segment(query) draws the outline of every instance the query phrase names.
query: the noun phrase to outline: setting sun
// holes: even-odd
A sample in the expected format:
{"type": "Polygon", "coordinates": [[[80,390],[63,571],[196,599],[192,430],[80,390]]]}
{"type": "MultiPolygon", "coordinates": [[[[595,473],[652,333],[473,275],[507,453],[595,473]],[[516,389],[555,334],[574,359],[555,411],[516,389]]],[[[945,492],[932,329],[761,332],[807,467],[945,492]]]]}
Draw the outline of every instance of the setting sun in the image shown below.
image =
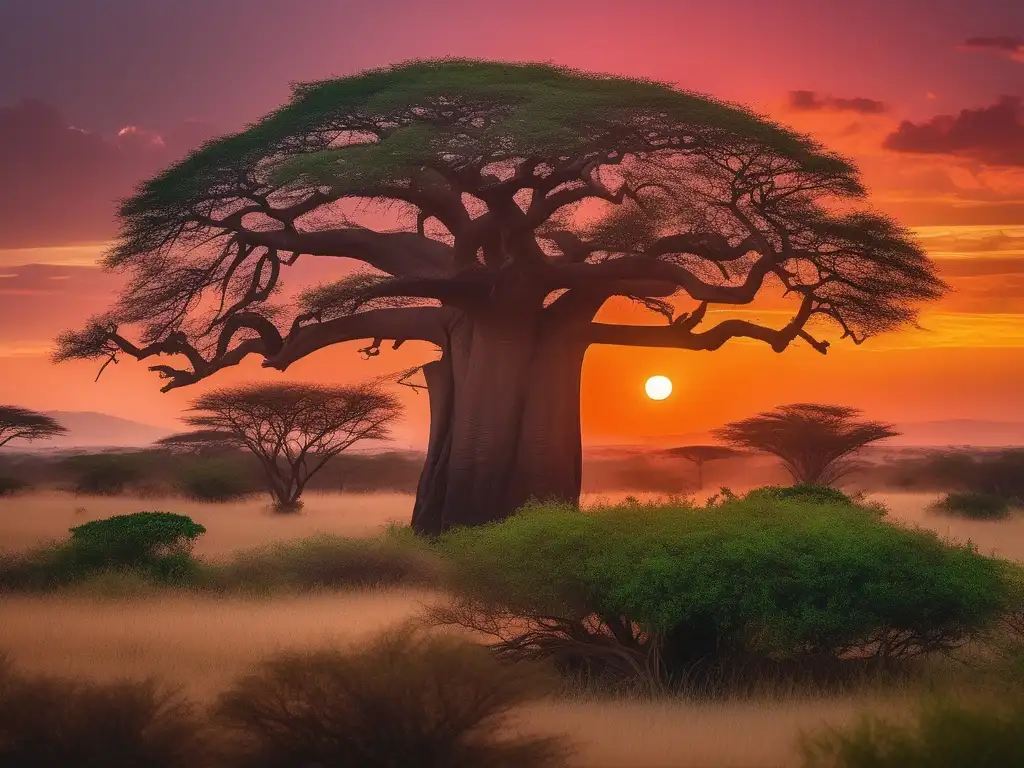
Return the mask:
{"type": "Polygon", "coordinates": [[[667,398],[672,392],[673,387],[670,379],[661,375],[658,375],[648,378],[645,384],[645,392],[650,399],[659,401],[667,398]]]}

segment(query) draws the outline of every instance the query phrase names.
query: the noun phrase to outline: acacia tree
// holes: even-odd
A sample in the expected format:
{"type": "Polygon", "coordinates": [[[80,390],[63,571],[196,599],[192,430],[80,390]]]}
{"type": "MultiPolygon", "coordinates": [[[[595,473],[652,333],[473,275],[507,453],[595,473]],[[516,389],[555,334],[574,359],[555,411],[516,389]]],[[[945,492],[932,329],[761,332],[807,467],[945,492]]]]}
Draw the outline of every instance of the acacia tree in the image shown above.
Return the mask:
{"type": "Polygon", "coordinates": [[[68,430],[53,418],[44,414],[16,406],[0,406],[0,448],[15,439],[32,441],[51,438],[60,435],[66,434],[68,430]]]}
{"type": "Polygon", "coordinates": [[[698,479],[698,490],[703,489],[703,467],[706,462],[727,459],[740,455],[739,451],[726,446],[708,445],[693,445],[668,449],[667,454],[679,457],[691,462],[696,466],[698,479]]]}
{"type": "Polygon", "coordinates": [[[834,484],[854,468],[853,455],[866,445],[898,435],[891,424],[860,419],[860,409],[843,406],[807,404],[791,404],[732,423],[715,430],[716,437],[734,446],[770,454],[779,458],[795,482],[828,485],[834,484]]]}
{"type": "Polygon", "coordinates": [[[270,493],[278,509],[288,511],[296,508],[306,484],[332,458],[359,441],[387,439],[391,425],[402,411],[397,399],[374,384],[351,387],[331,387],[294,383],[267,383],[211,391],[195,400],[185,421],[204,432],[230,436],[256,456],[266,476],[270,493]]]}
{"type": "Polygon", "coordinates": [[[916,303],[938,296],[943,286],[922,250],[890,218],[855,207],[865,193],[853,165],[813,141],[736,106],[657,83],[581,73],[547,65],[445,60],[417,62],[295,87],[291,101],[243,132],[214,140],[145,184],[120,207],[121,238],[106,259],[106,268],[127,274],[127,289],[109,313],[61,337],[57,359],[173,358],[151,367],[167,380],[164,390],[189,385],[253,355],[279,371],[329,345],[366,338],[365,355],[379,355],[384,341],[433,343],[440,354],[422,368],[429,394],[431,434],[412,519],[415,530],[429,532],[504,518],[530,497],[578,501],[581,478],[579,394],[583,356],[594,343],[714,351],[731,339],[745,336],[781,352],[798,339],[824,354],[828,346],[818,329],[831,325],[854,342],[914,320],[916,303]],[[363,265],[343,278],[288,299],[279,290],[282,271],[303,257],[350,260],[363,265]],[[710,311],[717,305],[742,307],[767,293],[793,312],[778,328],[710,311]],[[595,315],[614,296],[631,299],[655,313],[661,324],[635,325],[596,321],[595,315]]]}

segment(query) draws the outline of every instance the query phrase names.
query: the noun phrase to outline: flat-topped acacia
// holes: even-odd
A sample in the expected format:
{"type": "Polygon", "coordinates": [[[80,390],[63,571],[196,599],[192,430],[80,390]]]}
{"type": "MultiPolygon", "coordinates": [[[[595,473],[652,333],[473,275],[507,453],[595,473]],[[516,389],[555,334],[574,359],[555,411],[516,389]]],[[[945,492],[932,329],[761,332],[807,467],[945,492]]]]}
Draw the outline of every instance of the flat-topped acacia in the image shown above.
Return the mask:
{"type": "Polygon", "coordinates": [[[151,366],[167,379],[165,389],[189,385],[255,354],[279,370],[326,346],[365,338],[365,354],[378,354],[384,342],[426,341],[436,346],[439,358],[422,366],[430,396],[431,432],[412,525],[423,533],[503,518],[531,497],[576,501],[581,485],[579,390],[583,354],[594,343],[713,351],[737,336],[761,341],[779,352],[798,339],[825,353],[821,330],[830,325],[855,342],[914,320],[916,303],[937,297],[943,288],[927,258],[895,221],[857,206],[865,194],[853,165],[807,138],[739,107],[648,81],[588,74],[548,65],[446,60],[415,62],[297,87],[290,102],[240,133],[216,139],[146,183],[120,208],[121,236],[106,265],[129,276],[128,287],[108,314],[61,338],[59,359],[169,356],[178,359],[151,366]],[[363,265],[340,281],[311,287],[294,300],[281,299],[280,276],[297,258],[350,259],[363,265]],[[790,302],[790,318],[775,328],[737,317],[717,320],[710,307],[748,305],[765,290],[790,302]],[[615,296],[632,299],[661,317],[658,325],[631,325],[595,321],[599,309],[615,296]]]}

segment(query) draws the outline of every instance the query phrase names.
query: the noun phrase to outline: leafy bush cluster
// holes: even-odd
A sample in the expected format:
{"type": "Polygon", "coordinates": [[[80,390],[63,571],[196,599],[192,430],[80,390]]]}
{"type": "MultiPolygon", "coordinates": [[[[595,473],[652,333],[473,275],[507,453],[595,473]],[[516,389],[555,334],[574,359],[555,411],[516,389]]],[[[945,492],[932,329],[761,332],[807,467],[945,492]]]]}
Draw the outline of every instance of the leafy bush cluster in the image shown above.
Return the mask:
{"type": "Polygon", "coordinates": [[[374,539],[355,539],[325,535],[267,545],[240,552],[225,560],[205,561],[191,557],[192,544],[206,529],[187,517],[164,512],[143,512],[91,522],[73,529],[70,540],[18,554],[0,554],[0,589],[30,590],[51,589],[85,581],[116,592],[166,583],[212,591],[275,592],[391,585],[433,585],[439,582],[440,563],[427,544],[406,529],[393,529],[374,539]]]}
{"type": "Polygon", "coordinates": [[[876,717],[867,717],[849,729],[829,729],[819,734],[805,737],[802,744],[805,768],[966,768],[1004,768],[1024,765],[1024,703],[1017,701],[1008,706],[985,705],[972,707],[944,702],[929,704],[921,708],[914,725],[896,725],[876,717]]]}
{"type": "Polygon", "coordinates": [[[1004,497],[983,493],[967,491],[949,493],[935,505],[937,510],[942,513],[954,516],[978,520],[997,520],[1004,519],[1010,516],[1010,505],[1004,497]]]}
{"type": "Polygon", "coordinates": [[[151,766],[155,768],[272,768],[290,766],[466,768],[554,768],[563,764],[567,750],[560,740],[508,733],[504,725],[513,708],[545,692],[546,678],[534,668],[499,664],[484,648],[446,637],[426,637],[400,630],[346,653],[331,651],[283,654],[270,659],[236,682],[204,714],[179,694],[164,691],[151,681],[139,683],[89,684],[53,678],[29,678],[0,667],[0,764],[29,768],[57,766],[151,766]]]}
{"type": "Polygon", "coordinates": [[[186,498],[198,501],[219,503],[242,499],[252,495],[259,490],[248,474],[240,471],[236,463],[220,459],[208,459],[203,462],[184,467],[178,474],[177,489],[186,498]]]}
{"type": "Polygon", "coordinates": [[[28,489],[30,485],[27,481],[20,478],[12,476],[0,475],[0,497],[9,496],[22,492],[28,489]]]}
{"type": "Polygon", "coordinates": [[[0,588],[15,589],[41,589],[58,587],[87,579],[105,571],[135,571],[157,581],[181,581],[195,575],[197,564],[191,553],[194,542],[206,529],[186,516],[157,511],[128,514],[90,522],[70,529],[71,536],[68,541],[41,547],[26,553],[0,556],[0,588]]]}
{"type": "Polygon", "coordinates": [[[625,504],[584,513],[564,506],[534,506],[500,524],[451,532],[438,543],[449,564],[448,581],[456,601],[436,619],[488,634],[499,656],[553,659],[564,667],[664,681],[678,678],[709,664],[749,664],[751,660],[871,657],[882,662],[952,648],[990,624],[1004,607],[1008,593],[1001,565],[964,546],[944,544],[932,533],[895,527],[880,520],[876,511],[848,503],[777,501],[771,491],[724,501],[710,511],[679,503],[669,506],[625,504]]]}
{"type": "Polygon", "coordinates": [[[204,571],[204,586],[217,589],[251,591],[305,590],[407,584],[430,585],[438,582],[439,565],[436,556],[429,552],[423,542],[414,538],[408,529],[390,531],[383,536],[373,539],[353,539],[325,534],[290,542],[281,542],[237,553],[228,561],[208,564],[204,571]]]}

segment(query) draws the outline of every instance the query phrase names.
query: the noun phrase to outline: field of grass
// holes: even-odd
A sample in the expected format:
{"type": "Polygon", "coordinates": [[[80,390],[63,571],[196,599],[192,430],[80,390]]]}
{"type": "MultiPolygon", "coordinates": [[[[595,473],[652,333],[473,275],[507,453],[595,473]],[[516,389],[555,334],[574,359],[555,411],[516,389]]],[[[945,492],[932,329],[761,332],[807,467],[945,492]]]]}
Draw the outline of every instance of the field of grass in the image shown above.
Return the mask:
{"type": "MultiPolygon", "coordinates": [[[[265,597],[218,596],[166,591],[150,596],[106,596],[81,590],[42,595],[0,595],[0,647],[21,669],[92,679],[153,676],[184,687],[192,696],[205,700],[264,656],[285,649],[345,646],[415,616],[440,596],[424,589],[367,589],[356,591],[265,597]]],[[[808,695],[713,702],[674,700],[605,700],[576,696],[533,705],[522,713],[517,728],[565,734],[578,749],[573,765],[594,768],[779,768],[798,765],[797,741],[802,731],[849,723],[867,710],[880,714],[905,712],[916,691],[817,698],[808,695]]],[[[65,536],[69,525],[142,509],[161,509],[189,515],[209,529],[196,546],[199,554],[214,557],[261,544],[325,533],[359,536],[377,533],[389,520],[405,521],[411,499],[400,495],[310,495],[300,516],[272,516],[262,500],[216,506],[174,499],[85,498],[49,493],[0,499],[0,548],[13,551],[65,536]]],[[[904,494],[881,497],[898,520],[929,527],[953,538],[974,540],[981,551],[1024,560],[1024,517],[1000,522],[976,522],[940,517],[926,511],[933,495],[904,494]]]]}

